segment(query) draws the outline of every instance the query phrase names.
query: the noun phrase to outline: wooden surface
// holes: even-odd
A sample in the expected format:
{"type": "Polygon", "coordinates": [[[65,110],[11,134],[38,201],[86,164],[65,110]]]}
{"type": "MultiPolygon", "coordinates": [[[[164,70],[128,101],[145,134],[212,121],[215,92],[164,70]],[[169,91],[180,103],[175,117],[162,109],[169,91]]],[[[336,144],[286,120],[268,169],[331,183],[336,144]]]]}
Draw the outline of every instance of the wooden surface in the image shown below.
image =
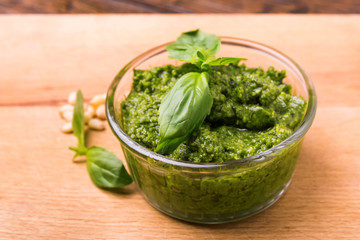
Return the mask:
{"type": "MultiPolygon", "coordinates": [[[[0,17],[0,169],[0,239],[333,239],[360,239],[360,233],[360,47],[360,16],[339,16],[333,15],[311,16],[277,15],[167,15],[39,16],[4,16],[0,17]],[[109,192],[96,188],[88,177],[85,164],[75,164],[71,162],[73,153],[67,147],[76,143],[74,136],[62,134],[59,129],[63,122],[58,115],[58,107],[65,102],[69,92],[81,88],[88,99],[96,93],[105,92],[115,74],[126,63],[140,53],[154,46],[175,39],[182,31],[199,27],[207,32],[250,39],[270,45],[290,55],[305,69],[315,83],[318,96],[318,109],[314,123],[305,139],[293,180],[286,194],[274,205],[264,212],[240,222],[210,226],[185,223],[163,215],[148,205],[138,192],[133,184],[115,192],[109,192]]],[[[89,143],[104,146],[120,155],[120,146],[108,127],[105,132],[91,132],[88,136],[89,143]]]]}
{"type": "Polygon", "coordinates": [[[249,0],[176,0],[0,0],[0,13],[360,13],[360,0],[255,0],[257,1],[249,0]]]}

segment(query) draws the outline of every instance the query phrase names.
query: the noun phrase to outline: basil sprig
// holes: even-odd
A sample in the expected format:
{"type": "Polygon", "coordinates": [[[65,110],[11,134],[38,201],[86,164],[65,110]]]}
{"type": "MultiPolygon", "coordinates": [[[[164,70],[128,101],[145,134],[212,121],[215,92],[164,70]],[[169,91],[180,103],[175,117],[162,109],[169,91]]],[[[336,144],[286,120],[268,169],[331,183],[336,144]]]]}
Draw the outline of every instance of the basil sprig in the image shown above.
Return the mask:
{"type": "Polygon", "coordinates": [[[221,39],[215,35],[207,34],[199,30],[195,30],[184,33],[172,44],[166,46],[170,58],[185,61],[193,64],[197,66],[201,72],[191,72],[186,74],[181,77],[163,99],[160,106],[159,111],[160,140],[155,151],[162,154],[168,154],[175,150],[182,142],[189,138],[192,132],[201,126],[206,117],[210,112],[213,102],[208,84],[209,78],[208,70],[210,72],[211,66],[231,64],[237,64],[242,60],[248,60],[244,58],[227,57],[215,58],[215,55],[220,51],[221,39]]]}
{"type": "Polygon", "coordinates": [[[71,150],[75,151],[74,159],[79,156],[87,156],[87,169],[90,177],[93,183],[97,186],[103,188],[115,188],[122,187],[131,183],[132,182],[132,178],[127,172],[121,160],[116,157],[113,153],[101,147],[93,146],[88,149],[85,145],[85,132],[84,128],[85,124],[84,118],[83,97],[82,92],[79,90],[77,93],[72,122],[74,135],[78,138],[78,147],[70,147],[71,150]]]}
{"type": "Polygon", "coordinates": [[[197,65],[200,69],[203,62],[212,57],[219,52],[221,43],[221,39],[214,35],[207,34],[199,30],[196,30],[183,33],[173,44],[167,46],[166,48],[169,53],[169,58],[185,61],[197,65]]]}

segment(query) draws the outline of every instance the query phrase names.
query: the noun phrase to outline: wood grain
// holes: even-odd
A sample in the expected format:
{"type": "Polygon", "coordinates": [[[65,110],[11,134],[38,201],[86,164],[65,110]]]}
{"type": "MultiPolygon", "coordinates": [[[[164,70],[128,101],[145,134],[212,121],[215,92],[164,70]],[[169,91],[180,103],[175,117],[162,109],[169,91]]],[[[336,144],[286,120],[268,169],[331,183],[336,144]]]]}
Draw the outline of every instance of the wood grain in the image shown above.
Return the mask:
{"type": "MultiPolygon", "coordinates": [[[[332,239],[358,239],[360,235],[360,103],[360,85],[358,79],[360,75],[360,16],[340,16],[334,15],[312,16],[274,15],[168,15],[34,16],[0,16],[0,73],[0,239],[332,239]],[[113,77],[122,66],[138,54],[151,47],[173,39],[181,32],[196,27],[216,34],[247,38],[265,43],[279,49],[297,60],[314,81],[319,99],[316,119],[305,140],[292,183],[287,193],[271,208],[251,218],[235,223],[211,226],[185,223],[163,215],[148,205],[138,192],[133,184],[115,192],[108,192],[97,188],[90,182],[84,163],[76,164],[71,162],[72,154],[67,147],[76,143],[75,137],[61,133],[59,129],[63,122],[58,115],[58,108],[69,92],[81,87],[87,99],[95,93],[104,92],[113,77]],[[246,27],[239,28],[240,22],[246,22],[246,27]]],[[[118,142],[109,129],[103,132],[90,132],[87,137],[89,143],[106,147],[120,156],[121,152],[118,142]]]]}
{"type": "Polygon", "coordinates": [[[259,0],[255,1],[249,0],[243,0],[239,1],[231,0],[198,0],[194,1],[190,0],[50,0],[2,0],[0,3],[0,13],[94,13],[360,13],[360,2],[357,0],[277,0],[270,1],[266,0],[259,0]]]}

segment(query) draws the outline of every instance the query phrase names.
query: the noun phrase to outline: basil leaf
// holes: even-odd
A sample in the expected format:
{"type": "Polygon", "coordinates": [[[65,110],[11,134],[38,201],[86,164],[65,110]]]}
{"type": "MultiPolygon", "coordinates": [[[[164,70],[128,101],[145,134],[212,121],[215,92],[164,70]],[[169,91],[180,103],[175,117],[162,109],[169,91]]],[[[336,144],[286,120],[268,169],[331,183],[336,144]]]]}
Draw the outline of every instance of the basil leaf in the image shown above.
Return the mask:
{"type": "Polygon", "coordinates": [[[77,153],[75,155],[73,158],[74,159],[78,156],[86,155],[87,150],[85,146],[85,135],[84,124],[85,126],[83,102],[84,102],[83,96],[81,90],[78,90],[77,92],[73,115],[72,124],[74,135],[77,137],[78,141],[78,148],[72,147],[69,148],[77,153]]]}
{"type": "Polygon", "coordinates": [[[221,43],[221,39],[215,35],[205,33],[198,29],[196,30],[190,31],[182,33],[179,38],[174,42],[177,44],[187,44],[193,46],[201,47],[207,51],[208,55],[215,55],[219,52],[221,43]]]}
{"type": "Polygon", "coordinates": [[[203,63],[211,66],[220,65],[224,65],[232,63],[233,64],[238,65],[241,60],[247,60],[246,58],[242,58],[226,57],[222,57],[214,59],[205,62],[203,63]]]}
{"type": "Polygon", "coordinates": [[[166,48],[169,53],[169,58],[185,61],[192,63],[196,65],[200,68],[203,62],[205,62],[208,58],[213,59],[215,54],[220,50],[221,39],[214,35],[207,34],[199,30],[194,31],[186,32],[181,35],[174,43],[166,46],[166,48]]]}
{"type": "Polygon", "coordinates": [[[201,125],[205,118],[210,112],[213,101],[208,84],[208,73],[204,72],[200,73],[194,72],[190,72],[181,77],[163,99],[159,109],[160,139],[156,149],[157,152],[163,154],[169,154],[174,150],[185,140],[189,137],[191,133],[201,125]]]}
{"type": "Polygon", "coordinates": [[[78,138],[78,144],[84,146],[85,139],[84,128],[85,123],[84,122],[84,113],[83,102],[84,102],[82,93],[79,89],[76,96],[76,100],[74,108],[72,123],[74,135],[78,138]]]}
{"type": "Polygon", "coordinates": [[[169,51],[169,58],[175,59],[183,61],[188,61],[186,62],[192,63],[200,67],[203,62],[207,60],[207,54],[204,48],[189,45],[187,44],[170,44],[172,45],[167,45],[166,49],[169,51]]]}
{"type": "Polygon", "coordinates": [[[93,146],[88,149],[86,154],[87,158],[87,169],[91,179],[96,186],[103,188],[113,188],[122,187],[131,183],[132,183],[132,178],[127,172],[122,162],[111,152],[101,147],[93,146]]]}

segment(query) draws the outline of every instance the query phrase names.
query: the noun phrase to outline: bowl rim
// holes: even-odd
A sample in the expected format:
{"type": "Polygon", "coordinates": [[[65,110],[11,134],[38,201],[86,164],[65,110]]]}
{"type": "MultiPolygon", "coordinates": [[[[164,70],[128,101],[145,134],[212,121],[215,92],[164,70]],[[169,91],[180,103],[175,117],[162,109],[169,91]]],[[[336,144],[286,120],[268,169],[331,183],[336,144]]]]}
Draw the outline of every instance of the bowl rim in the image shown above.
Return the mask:
{"type": "Polygon", "coordinates": [[[290,68],[297,71],[297,78],[301,77],[305,83],[308,94],[308,100],[305,115],[297,129],[287,138],[278,144],[269,149],[246,158],[219,163],[198,163],[176,160],[154,152],[144,147],[132,139],[123,131],[116,119],[114,101],[114,96],[118,85],[121,79],[128,70],[137,66],[148,59],[160,54],[166,51],[166,46],[174,42],[172,41],[152,48],[137,56],[122,68],[115,77],[108,89],[105,106],[106,110],[107,120],[115,136],[129,149],[141,155],[164,163],[181,167],[192,168],[215,168],[224,167],[247,166],[252,163],[257,163],[269,161],[274,157],[274,153],[278,152],[294,143],[298,141],[306,134],[313,122],[315,116],[317,104],[317,99],[314,84],[304,70],[291,58],[285,54],[267,45],[250,40],[233,37],[221,37],[221,44],[240,46],[250,48],[261,52],[279,60],[290,68]]]}

